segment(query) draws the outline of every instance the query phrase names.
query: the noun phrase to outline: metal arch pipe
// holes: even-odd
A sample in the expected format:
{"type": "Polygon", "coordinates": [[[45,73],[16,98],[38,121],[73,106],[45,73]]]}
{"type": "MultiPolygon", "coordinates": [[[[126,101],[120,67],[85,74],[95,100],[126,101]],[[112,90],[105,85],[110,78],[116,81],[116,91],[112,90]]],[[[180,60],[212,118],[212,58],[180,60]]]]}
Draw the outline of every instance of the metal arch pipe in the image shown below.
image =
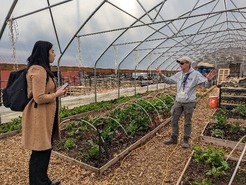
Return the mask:
{"type": "Polygon", "coordinates": [[[58,71],[57,70],[58,75],[58,85],[60,85],[60,63],[61,59],[68,48],[77,35],[80,31],[86,24],[94,15],[104,4],[107,0],[104,0],[91,14],[86,20],[80,27],[68,43],[64,50],[62,52],[58,60],[58,67],[57,65],[58,71]]]}
{"type": "MultiPolygon", "coordinates": [[[[156,30],[157,31],[151,34],[146,38],[139,44],[135,47],[132,49],[132,51],[127,54],[122,60],[119,65],[120,66],[127,57],[138,47],[149,38],[157,32],[158,32],[163,28],[169,24],[169,23],[174,21],[177,20],[181,19],[185,19],[185,17],[181,17],[180,15],[179,19],[172,19],[164,21],[162,21],[159,23],[168,22],[168,24],[163,26],[160,28],[156,30]]],[[[210,4],[208,3],[205,4],[201,6],[201,7],[206,5],[206,4],[210,4]]],[[[147,53],[146,57],[148,55],[147,53]]],[[[187,16],[186,18],[188,18],[187,16]]],[[[157,23],[158,25],[158,22],[157,23]]]]}
{"type": "MultiPolygon", "coordinates": [[[[109,2],[107,3],[109,3],[113,6],[114,6],[122,11],[127,14],[136,19],[136,21],[132,23],[129,27],[123,29],[121,30],[125,30],[120,34],[119,34],[117,38],[113,41],[112,42],[102,53],[98,58],[95,63],[94,68],[95,70],[96,68],[96,66],[99,61],[102,57],[117,40],[126,32],[134,26],[134,24],[135,24],[140,20],[138,19],[137,19],[133,16],[116,6],[109,2]]],[[[160,5],[162,3],[160,3],[158,4],[150,10],[147,12],[150,12],[160,5]]],[[[96,84],[95,86],[95,102],[97,102],[97,97],[96,88],[96,84]]],[[[118,70],[119,72],[119,64],[118,66],[117,72],[118,76],[117,74],[118,78],[118,82],[120,80],[119,77],[120,76],[118,70]]],[[[118,85],[118,99],[120,96],[120,88],[118,85]]],[[[144,17],[145,15],[146,17],[146,13],[140,17],[140,19],[144,17]]]]}
{"type": "MultiPolygon", "coordinates": [[[[167,51],[168,51],[175,47],[179,44],[184,40],[186,39],[184,39],[178,42],[173,46],[168,49],[167,51]]],[[[169,57],[158,66],[159,68],[163,63],[164,65],[164,62],[168,59],[169,59],[177,53],[178,52],[174,52],[174,54],[169,56],[169,57]]],[[[163,56],[165,54],[162,53],[161,55],[154,60],[151,64],[151,65],[156,62],[159,58],[163,56]]],[[[201,23],[201,20],[197,22],[192,24],[188,27],[187,27],[184,29],[179,31],[182,31],[194,25],[199,23],[200,21],[201,23]]],[[[165,41],[161,43],[157,46],[157,47],[163,44],[165,41]]],[[[181,50],[183,49],[187,47],[185,46],[183,46],[183,48],[181,50]]],[[[167,67],[171,65],[173,63],[170,63],[167,67]]],[[[180,51],[180,50],[178,51],[179,53],[180,51]]],[[[152,52],[154,49],[151,51],[152,52]]],[[[216,16],[215,14],[214,16],[216,16]]]]}
{"type": "MultiPolygon", "coordinates": [[[[237,31],[244,30],[244,28],[239,28],[237,29],[223,30],[208,32],[199,33],[199,35],[200,35],[207,34],[205,35],[211,34],[209,35],[219,33],[227,31],[235,31],[235,30],[237,31]]],[[[194,44],[193,42],[192,46],[197,45],[201,46],[202,45],[215,44],[217,43],[218,44],[222,42],[205,42],[207,43],[198,44],[194,44]]],[[[188,37],[193,36],[198,34],[185,34],[187,35],[182,35],[183,38],[183,36],[188,37]]],[[[147,41],[159,40],[163,40],[165,38],[160,38],[162,39],[153,39],[147,41]]],[[[158,47],[157,49],[170,48],[168,47],[158,47]]],[[[148,48],[146,49],[140,49],[143,50],[151,50],[154,48],[148,48]]],[[[223,40],[223,43],[228,42],[234,42],[232,41],[227,41],[223,40]]],[[[198,41],[205,39],[203,38],[199,39],[195,42],[200,42],[198,41]]],[[[150,65],[150,66],[154,63],[157,61],[153,61],[150,65]]],[[[180,36],[175,36],[175,38],[182,37],[180,36]]],[[[175,44],[175,48],[180,47],[182,46],[176,46],[175,44]]],[[[125,44],[131,44],[129,43],[122,43],[125,44]]],[[[141,43],[139,42],[141,41],[137,42],[135,43],[141,43]]],[[[211,27],[213,26],[209,27],[209,28],[213,28],[211,27]]],[[[203,47],[203,48],[204,49],[206,46],[203,47]]],[[[178,52],[174,52],[172,53],[176,53],[178,52]]],[[[180,43],[179,41],[177,44],[180,43]]],[[[217,46],[212,47],[214,48],[217,46]]],[[[159,56],[161,57],[163,55],[159,56]]],[[[170,66],[170,65],[171,64],[167,65],[170,66]]],[[[182,50],[184,49],[183,47],[182,50]]],[[[139,50],[134,50],[137,51],[139,50]]],[[[165,52],[166,53],[169,51],[165,52]]],[[[154,53],[157,54],[158,54],[158,53],[154,53]]],[[[160,55],[161,54],[163,53],[160,53],[160,55]]],[[[156,59],[157,60],[159,57],[156,59]]],[[[242,39],[241,41],[243,41],[242,39]]]]}
{"type": "MultiPolygon", "coordinates": [[[[183,42],[182,41],[186,40],[184,39],[178,42],[173,46],[168,49],[167,51],[171,50],[172,48],[177,47],[175,46],[179,44],[183,42]]],[[[179,31],[182,31],[194,25],[200,23],[198,22],[203,22],[201,20],[197,22],[192,24],[188,27],[187,27],[184,29],[179,31]]],[[[159,58],[163,56],[165,54],[162,53],[161,55],[154,60],[151,64],[151,65],[156,62],[159,58]]],[[[174,52],[174,54],[169,57],[158,66],[159,67],[163,64],[164,64],[165,61],[175,55],[175,53],[176,53],[178,52],[174,52]]],[[[159,44],[157,47],[161,45],[167,40],[169,39],[166,39],[166,40],[159,44]]],[[[181,50],[187,47],[185,45],[181,50]]],[[[151,49],[153,50],[149,52],[149,53],[153,51],[155,49],[151,49]]],[[[170,64],[166,67],[168,67],[172,64],[170,64]]],[[[143,57],[142,61],[144,59],[143,57]]],[[[214,16],[216,16],[215,14],[214,16]]],[[[179,51],[180,53],[180,50],[179,51]]]]}
{"type": "Polygon", "coordinates": [[[55,7],[68,2],[72,1],[74,0],[65,0],[65,1],[57,3],[53,5],[43,8],[37,10],[23,15],[13,18],[13,20],[14,20],[28,16],[36,13],[47,9],[55,7]]]}
{"type": "MultiPolygon", "coordinates": [[[[230,31],[237,30],[238,31],[243,29],[238,28],[240,29],[227,30],[223,30],[215,31],[216,32],[213,31],[212,33],[217,33],[226,31],[230,31]]],[[[197,42],[201,40],[204,40],[204,38],[202,38],[196,41],[197,42]]],[[[205,35],[209,34],[207,32],[205,33],[198,33],[201,34],[207,34],[205,35]]],[[[199,45],[204,45],[205,43],[201,44],[195,44],[198,45],[201,46],[199,45]]],[[[210,50],[213,48],[216,48],[216,46],[213,46],[210,50]]],[[[211,42],[210,42],[207,44],[205,45],[211,44],[211,42]]],[[[204,49],[206,46],[203,47],[203,48],[204,49]]],[[[225,42],[224,40],[223,43],[225,42]]],[[[222,37],[221,35],[220,37],[222,37]]],[[[211,38],[210,40],[212,40],[211,38]]],[[[217,43],[219,43],[218,41],[217,43]]],[[[194,45],[193,43],[192,45],[194,45]]]]}
{"type": "MultiPolygon", "coordinates": [[[[125,56],[123,60],[119,63],[118,68],[119,69],[121,65],[130,54],[139,46],[149,38],[157,32],[160,32],[158,31],[167,25],[165,25],[159,29],[158,30],[154,29],[156,31],[150,35],[146,38],[145,37],[144,41],[140,42],[135,48],[134,46],[134,49],[125,56]]],[[[142,60],[136,64],[135,69],[135,74],[137,69],[137,68],[139,64],[140,64],[142,60]]],[[[135,95],[136,93],[136,82],[135,84],[135,95]]],[[[120,97],[119,90],[118,91],[118,97],[120,97]]],[[[151,9],[150,11],[152,11],[151,9]]]]}
{"type": "MultiPolygon", "coordinates": [[[[153,25],[158,24],[169,22],[172,22],[177,20],[181,20],[189,18],[193,18],[207,15],[219,14],[227,12],[238,12],[240,10],[246,9],[246,7],[241,7],[243,8],[238,8],[226,10],[212,12],[210,13],[206,13],[197,15],[193,15],[189,16],[181,17],[175,19],[171,19],[160,21],[155,22],[151,23],[146,23],[143,25],[139,25],[131,26],[131,28],[135,28],[140,27],[153,25]]],[[[116,31],[124,30],[130,27],[123,27],[121,28],[114,29],[103,31],[92,33],[85,34],[81,35],[78,35],[78,37],[82,37],[87,36],[94,35],[98,34],[111,32],[116,31]]],[[[210,3],[210,2],[203,5],[204,6],[210,3]]],[[[212,0],[211,2],[215,1],[216,0],[212,0]]],[[[154,9],[153,7],[151,10],[154,9]]],[[[118,45],[120,45],[119,43],[118,45]]]]}
{"type": "MultiPolygon", "coordinates": [[[[213,12],[205,14],[203,15],[207,15],[219,13],[231,11],[234,11],[232,10],[227,10],[223,11],[215,12],[216,13],[213,12]]],[[[184,17],[180,17],[180,19],[184,19],[184,17]]],[[[164,61],[161,65],[165,62],[166,61],[164,61]]],[[[148,55],[147,53],[146,57],[148,55]]],[[[203,4],[202,6],[204,6],[203,4]]],[[[198,8],[200,8],[199,6],[198,8]]],[[[191,15],[190,17],[192,17],[191,15]]],[[[212,1],[211,0],[211,2],[212,2],[212,1]]],[[[207,4],[208,4],[208,3],[207,2],[207,4]]],[[[238,9],[237,8],[237,10],[238,10],[238,9]]],[[[216,15],[215,14],[215,16],[216,16],[216,15]]],[[[187,18],[188,18],[188,17],[187,16],[187,18]]],[[[177,20],[177,19],[176,18],[176,20],[177,20]]]]}
{"type": "Polygon", "coordinates": [[[87,23],[94,15],[104,4],[104,3],[108,1],[106,0],[104,0],[91,14],[86,20],[80,27],[68,43],[64,50],[63,50],[62,54],[59,58],[58,63],[59,64],[61,59],[65,52],[68,48],[72,42],[78,34],[80,31],[87,23]]]}
{"type": "Polygon", "coordinates": [[[55,34],[59,49],[61,55],[61,52],[62,54],[60,42],[58,36],[57,31],[54,20],[52,11],[50,7],[50,3],[49,0],[47,0],[48,5],[49,7],[49,11],[52,22],[52,23],[54,30],[55,34]]]}
{"type": "Polygon", "coordinates": [[[140,0],[136,0],[137,2],[141,7],[149,18],[153,23],[151,16],[150,17],[149,12],[147,12],[143,5],[142,6],[141,2],[138,1],[140,0]]]}
{"type": "Polygon", "coordinates": [[[1,41],[2,36],[7,25],[7,22],[11,16],[18,1],[19,0],[14,0],[12,4],[6,17],[4,22],[3,23],[2,27],[1,28],[0,35],[0,39],[1,41]]]}
{"type": "Polygon", "coordinates": [[[156,15],[152,21],[154,22],[159,14],[162,8],[167,1],[168,0],[163,0],[162,4],[156,15]]]}

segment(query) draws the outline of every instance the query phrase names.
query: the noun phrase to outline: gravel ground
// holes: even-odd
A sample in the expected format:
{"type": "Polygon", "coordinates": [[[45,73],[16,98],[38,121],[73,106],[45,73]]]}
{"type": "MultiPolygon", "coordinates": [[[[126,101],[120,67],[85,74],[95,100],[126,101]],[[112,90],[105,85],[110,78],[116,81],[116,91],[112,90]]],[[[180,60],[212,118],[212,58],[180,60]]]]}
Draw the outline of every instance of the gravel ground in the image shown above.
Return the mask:
{"type": "MultiPolygon", "coordinates": [[[[49,175],[51,179],[57,179],[61,180],[63,185],[143,185],[175,185],[183,170],[191,154],[192,148],[186,149],[181,148],[180,144],[168,146],[164,144],[164,140],[170,135],[171,131],[170,126],[164,128],[159,133],[144,145],[133,151],[117,164],[113,167],[109,168],[105,173],[99,176],[94,173],[87,170],[76,164],[64,160],[52,154],[49,169],[49,175]]],[[[22,149],[20,143],[21,136],[19,133],[18,135],[0,140],[0,177],[0,184],[3,185],[14,185],[12,184],[24,185],[28,184],[28,171],[29,151],[22,149]]],[[[195,110],[193,118],[193,129],[191,141],[191,145],[193,145],[200,142],[199,137],[206,123],[210,120],[214,110],[209,107],[209,95],[218,95],[218,89],[216,88],[200,99],[195,110]]],[[[183,117],[180,121],[180,132],[181,136],[183,132],[183,117]]]]}

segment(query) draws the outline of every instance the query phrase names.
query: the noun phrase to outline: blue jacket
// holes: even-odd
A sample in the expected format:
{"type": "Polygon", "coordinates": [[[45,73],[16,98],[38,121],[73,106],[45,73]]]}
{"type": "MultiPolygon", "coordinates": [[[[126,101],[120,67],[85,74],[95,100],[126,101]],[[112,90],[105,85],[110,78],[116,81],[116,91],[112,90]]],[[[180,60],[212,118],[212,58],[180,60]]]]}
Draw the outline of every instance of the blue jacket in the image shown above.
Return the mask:
{"type": "Polygon", "coordinates": [[[161,79],[164,83],[171,84],[177,84],[177,90],[176,101],[181,103],[196,102],[196,86],[199,85],[203,85],[204,87],[208,87],[211,85],[207,78],[205,77],[199,72],[195,70],[191,67],[188,73],[184,73],[183,71],[178,72],[172,76],[170,77],[168,77],[162,74],[160,74],[161,79]],[[190,74],[189,75],[186,81],[185,78],[186,74],[190,74]]]}

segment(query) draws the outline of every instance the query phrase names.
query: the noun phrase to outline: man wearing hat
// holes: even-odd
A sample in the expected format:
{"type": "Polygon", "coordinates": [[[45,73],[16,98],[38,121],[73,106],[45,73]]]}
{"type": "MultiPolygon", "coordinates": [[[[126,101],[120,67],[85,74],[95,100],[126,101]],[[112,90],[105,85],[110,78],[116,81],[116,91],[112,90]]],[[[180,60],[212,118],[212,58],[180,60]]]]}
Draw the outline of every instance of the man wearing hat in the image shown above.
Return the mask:
{"type": "Polygon", "coordinates": [[[215,70],[211,70],[205,77],[199,72],[193,69],[191,65],[192,61],[188,56],[184,56],[176,60],[182,70],[172,76],[168,77],[162,74],[160,69],[158,67],[156,70],[159,74],[163,82],[169,84],[177,84],[177,92],[174,104],[171,109],[171,114],[172,118],[171,119],[172,133],[171,137],[164,143],[168,145],[171,144],[178,144],[179,127],[178,122],[183,111],[184,113],[185,122],[184,127],[184,133],[183,142],[181,146],[184,148],[189,148],[189,139],[191,134],[192,126],[192,115],[196,105],[196,85],[202,85],[208,88],[211,84],[210,81],[214,78],[216,74],[215,70]]]}

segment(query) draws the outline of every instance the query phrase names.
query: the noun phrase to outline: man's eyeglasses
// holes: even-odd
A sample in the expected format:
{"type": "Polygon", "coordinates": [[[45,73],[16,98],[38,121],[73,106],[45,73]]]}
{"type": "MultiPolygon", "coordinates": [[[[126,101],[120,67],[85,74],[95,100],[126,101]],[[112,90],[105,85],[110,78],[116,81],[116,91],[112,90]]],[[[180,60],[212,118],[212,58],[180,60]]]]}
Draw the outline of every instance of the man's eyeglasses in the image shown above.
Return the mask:
{"type": "Polygon", "coordinates": [[[183,65],[185,63],[183,62],[179,62],[180,65],[183,65]]]}

